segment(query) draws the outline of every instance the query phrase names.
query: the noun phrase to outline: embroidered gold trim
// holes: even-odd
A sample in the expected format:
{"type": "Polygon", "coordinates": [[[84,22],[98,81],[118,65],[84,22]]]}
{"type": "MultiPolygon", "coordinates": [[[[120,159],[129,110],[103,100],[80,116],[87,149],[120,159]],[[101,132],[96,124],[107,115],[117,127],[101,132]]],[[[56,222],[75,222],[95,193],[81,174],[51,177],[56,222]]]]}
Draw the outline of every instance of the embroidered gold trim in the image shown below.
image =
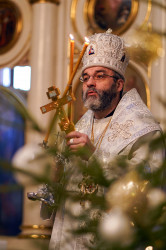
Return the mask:
{"type": "MultiPolygon", "coordinates": [[[[112,117],[111,117],[103,131],[100,136],[96,143],[96,145],[94,145],[96,148],[97,149],[98,148],[99,150],[100,147],[106,132],[112,119],[112,117]]],[[[91,136],[91,142],[94,144],[94,117],[93,119],[92,125],[91,136]]]]}

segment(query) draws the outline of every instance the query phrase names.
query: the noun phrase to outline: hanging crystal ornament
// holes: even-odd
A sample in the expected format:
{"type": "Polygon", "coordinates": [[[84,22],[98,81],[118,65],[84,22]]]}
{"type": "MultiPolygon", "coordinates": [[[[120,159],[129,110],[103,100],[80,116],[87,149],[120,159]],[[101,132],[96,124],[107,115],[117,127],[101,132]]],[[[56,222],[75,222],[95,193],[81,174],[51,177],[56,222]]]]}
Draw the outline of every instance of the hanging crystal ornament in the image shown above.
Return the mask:
{"type": "Polygon", "coordinates": [[[148,0],[148,5],[147,12],[142,24],[130,35],[128,35],[128,37],[126,41],[128,45],[128,49],[130,54],[130,58],[139,63],[143,63],[146,67],[147,65],[148,75],[149,79],[151,76],[151,63],[159,57],[162,57],[164,54],[164,50],[162,47],[162,42],[160,34],[154,31],[153,30],[151,22],[149,21],[151,13],[152,7],[152,0],[148,0]]]}
{"type": "Polygon", "coordinates": [[[149,23],[145,25],[133,32],[133,34],[129,36],[127,42],[129,46],[130,55],[131,59],[136,60],[134,61],[140,62],[146,65],[147,66],[151,65],[151,63],[159,57],[163,56],[164,55],[164,51],[162,47],[162,45],[161,36],[152,30],[152,26],[151,23],[149,23]]]}

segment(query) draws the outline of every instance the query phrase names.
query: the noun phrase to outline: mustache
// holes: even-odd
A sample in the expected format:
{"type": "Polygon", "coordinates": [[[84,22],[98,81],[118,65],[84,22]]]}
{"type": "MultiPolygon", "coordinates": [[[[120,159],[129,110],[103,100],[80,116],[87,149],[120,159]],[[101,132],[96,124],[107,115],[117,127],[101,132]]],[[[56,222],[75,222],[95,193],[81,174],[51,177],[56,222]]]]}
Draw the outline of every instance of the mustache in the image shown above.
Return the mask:
{"type": "Polygon", "coordinates": [[[90,87],[84,91],[83,94],[84,97],[87,98],[88,92],[91,91],[92,91],[98,94],[99,96],[100,94],[98,90],[97,91],[94,87],[90,87]]]}

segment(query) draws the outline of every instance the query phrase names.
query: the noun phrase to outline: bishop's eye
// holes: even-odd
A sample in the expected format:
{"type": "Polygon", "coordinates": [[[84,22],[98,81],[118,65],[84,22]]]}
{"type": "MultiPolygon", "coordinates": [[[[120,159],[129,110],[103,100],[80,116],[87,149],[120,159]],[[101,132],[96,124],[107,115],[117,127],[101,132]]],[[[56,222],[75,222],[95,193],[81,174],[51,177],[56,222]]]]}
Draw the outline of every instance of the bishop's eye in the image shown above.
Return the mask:
{"type": "Polygon", "coordinates": [[[104,74],[99,72],[100,73],[95,74],[94,79],[98,80],[101,79],[102,79],[106,76],[104,74]]]}
{"type": "Polygon", "coordinates": [[[85,75],[81,78],[83,78],[83,82],[87,82],[89,80],[90,76],[89,75],[85,75]]]}

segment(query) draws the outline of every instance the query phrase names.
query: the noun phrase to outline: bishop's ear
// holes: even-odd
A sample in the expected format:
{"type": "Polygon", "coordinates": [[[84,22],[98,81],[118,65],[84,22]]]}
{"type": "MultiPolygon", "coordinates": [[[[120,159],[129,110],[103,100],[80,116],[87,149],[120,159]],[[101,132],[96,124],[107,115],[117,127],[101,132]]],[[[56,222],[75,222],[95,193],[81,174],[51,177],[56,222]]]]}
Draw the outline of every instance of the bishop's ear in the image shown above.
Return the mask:
{"type": "Polygon", "coordinates": [[[122,79],[118,79],[116,83],[117,89],[118,93],[119,92],[123,89],[124,85],[124,80],[122,79]]]}

